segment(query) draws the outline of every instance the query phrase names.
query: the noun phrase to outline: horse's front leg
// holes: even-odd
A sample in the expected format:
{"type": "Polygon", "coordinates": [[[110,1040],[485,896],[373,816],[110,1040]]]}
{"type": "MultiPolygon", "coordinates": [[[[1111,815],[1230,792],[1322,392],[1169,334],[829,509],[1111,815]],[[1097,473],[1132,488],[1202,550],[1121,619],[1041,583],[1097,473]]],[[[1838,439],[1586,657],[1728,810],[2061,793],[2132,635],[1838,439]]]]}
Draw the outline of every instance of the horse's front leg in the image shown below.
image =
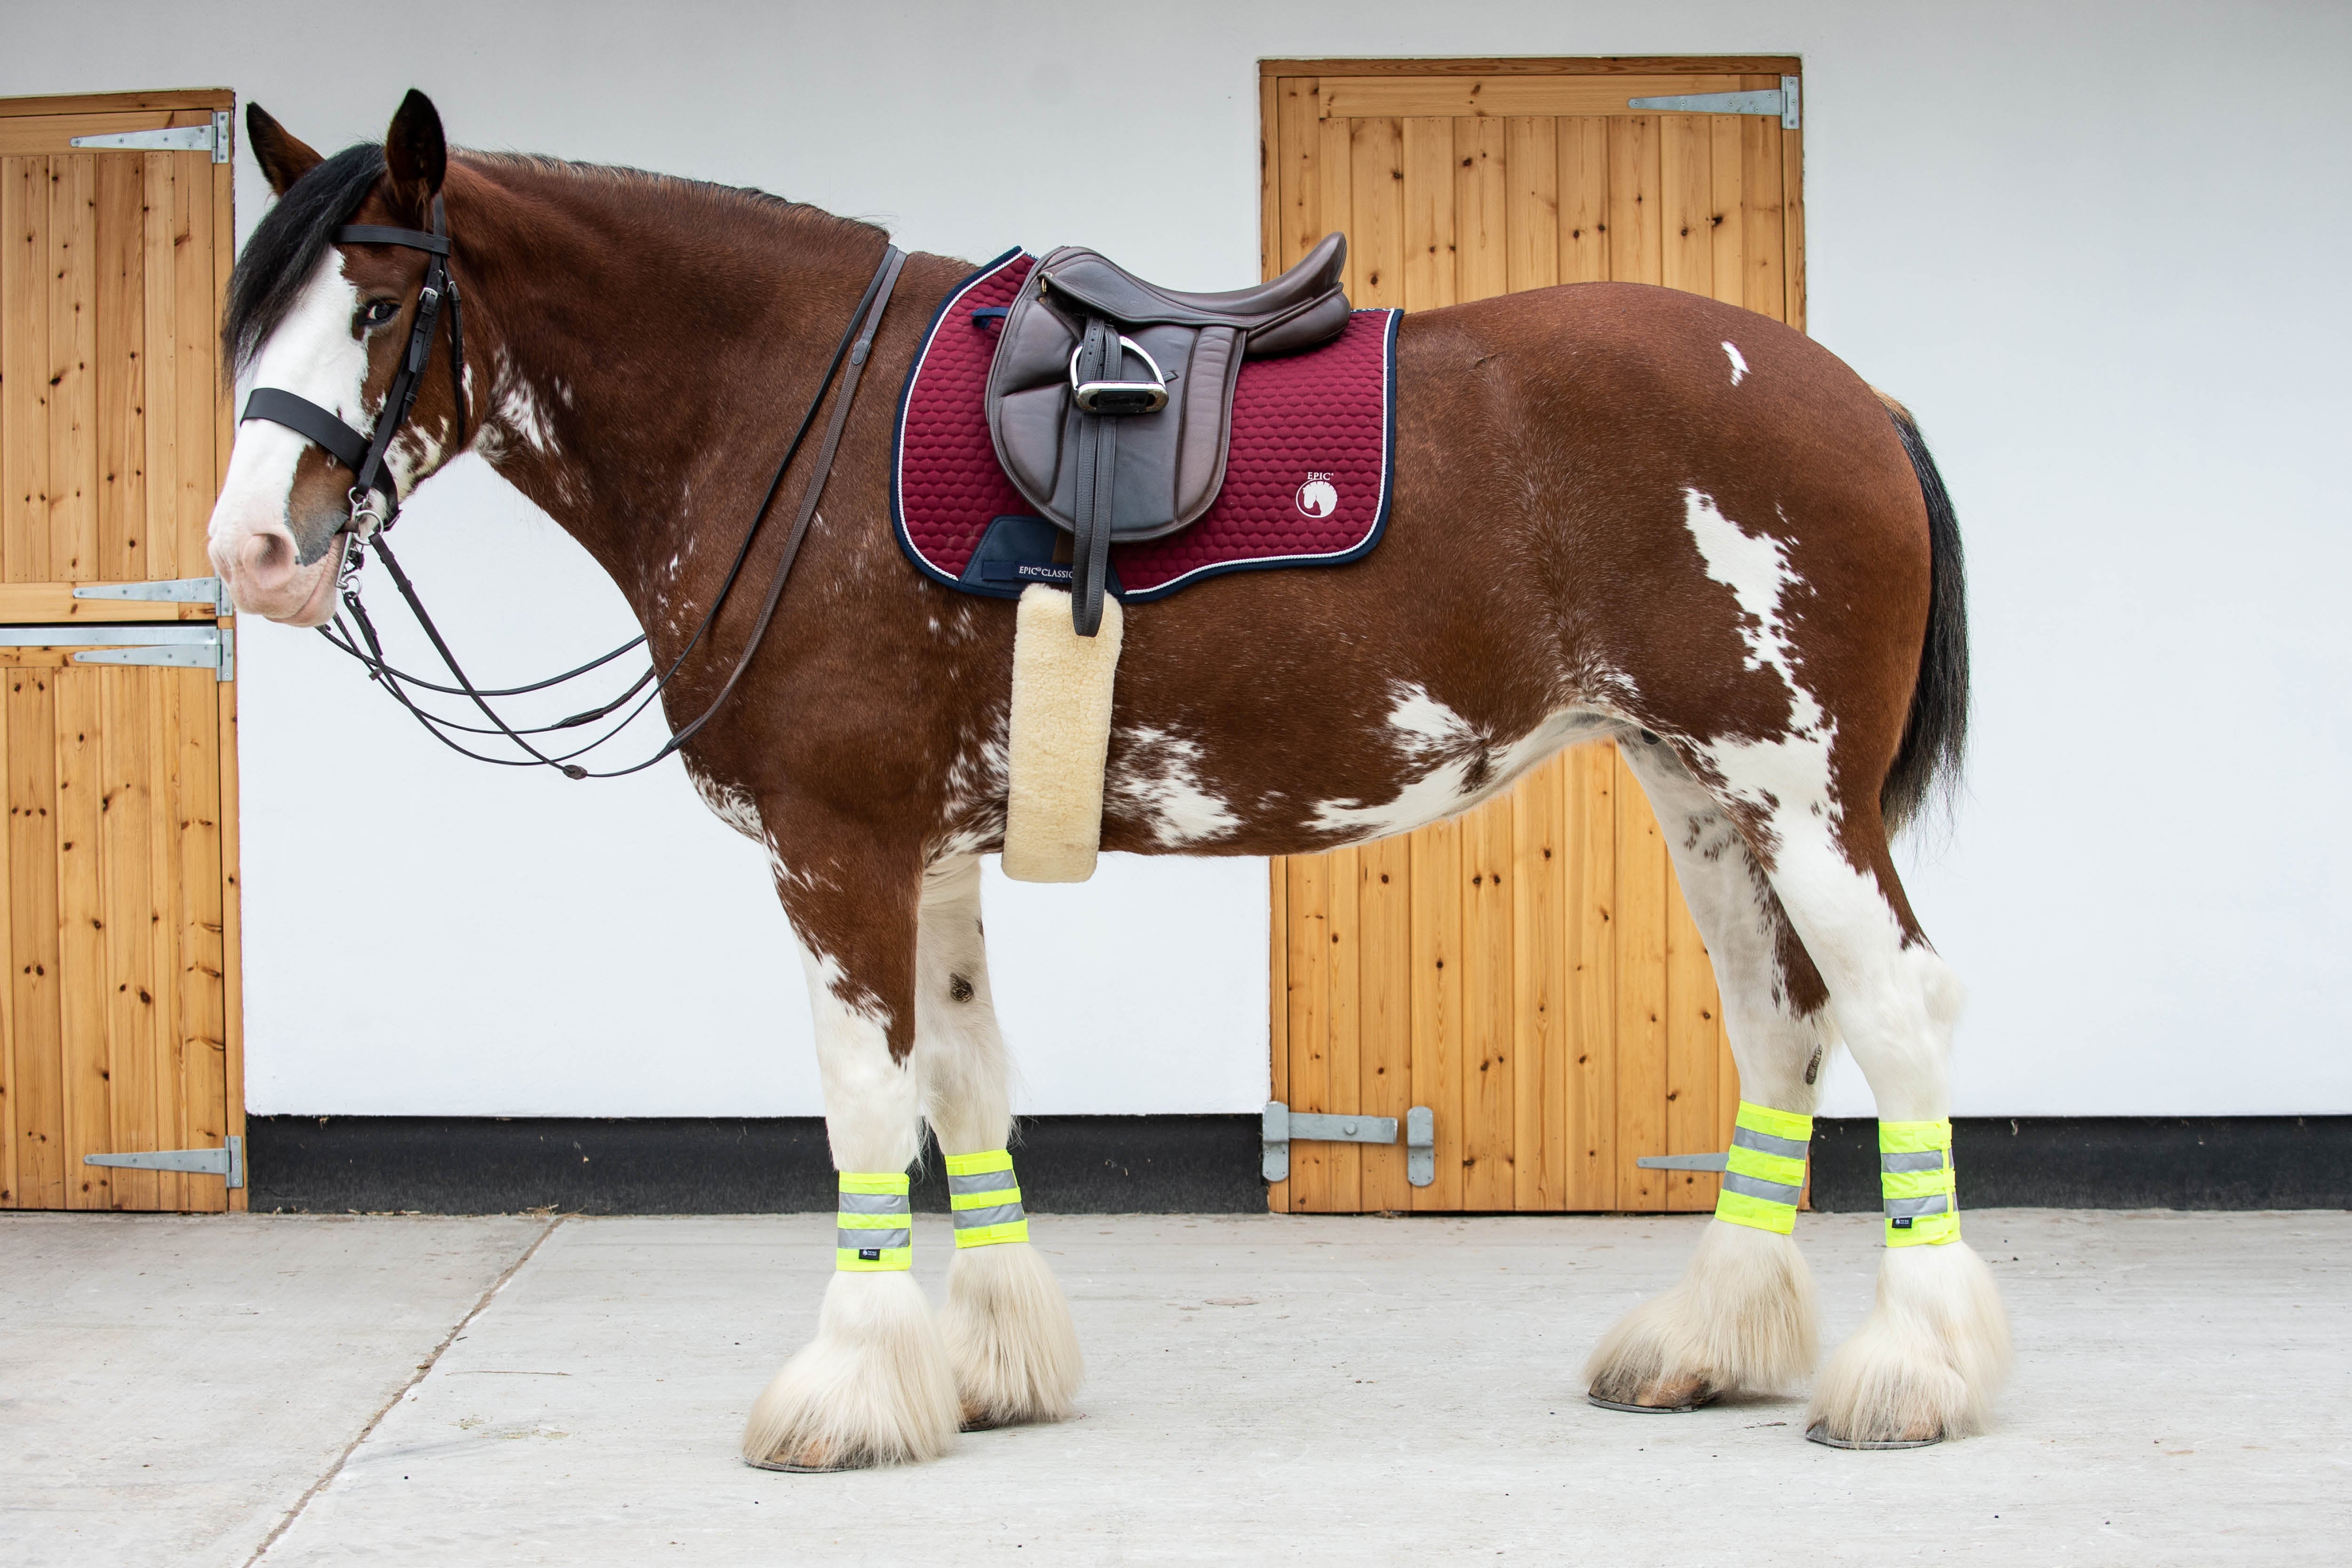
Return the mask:
{"type": "Polygon", "coordinates": [[[822,814],[798,804],[767,812],[779,890],[798,940],[812,1004],[830,1145],[841,1193],[835,1261],[814,1341],[792,1358],[757,1400],[745,1427],[741,1453],[751,1464],[786,1468],[848,1468],[930,1459],[953,1446],[958,1424],[957,1393],[940,1330],[909,1271],[912,1237],[906,1173],[919,1152],[921,1093],[913,1060],[917,928],[921,880],[919,858],[848,828],[828,833],[822,814]]]}
{"type": "Polygon", "coordinates": [[[993,1010],[982,922],[980,862],[961,856],[932,867],[925,881],[918,949],[915,1059],[922,1083],[926,1111],[945,1159],[957,1237],[943,1324],[966,1430],[1062,1418],[1067,1415],[1085,1367],[1066,1301],[1048,1267],[1032,1247],[1010,1149],[1009,1063],[993,1010]]]}

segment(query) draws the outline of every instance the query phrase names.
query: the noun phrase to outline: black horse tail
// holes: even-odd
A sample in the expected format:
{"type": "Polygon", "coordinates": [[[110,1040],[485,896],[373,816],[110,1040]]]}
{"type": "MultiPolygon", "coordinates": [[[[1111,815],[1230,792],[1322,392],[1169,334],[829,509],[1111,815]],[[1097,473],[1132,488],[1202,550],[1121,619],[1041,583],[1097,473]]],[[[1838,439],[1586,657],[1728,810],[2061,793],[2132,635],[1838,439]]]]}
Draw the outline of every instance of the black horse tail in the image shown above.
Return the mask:
{"type": "Polygon", "coordinates": [[[1928,617],[1907,721],[1897,754],[1881,789],[1882,816],[1890,836],[1913,820],[1933,795],[1948,800],[1958,781],[1965,755],[1969,700],[1969,662],[1962,544],[1952,501],[1925,441],[1907,408],[1881,394],[1921,488],[1927,513],[1930,551],[1930,598],[1928,617]]]}

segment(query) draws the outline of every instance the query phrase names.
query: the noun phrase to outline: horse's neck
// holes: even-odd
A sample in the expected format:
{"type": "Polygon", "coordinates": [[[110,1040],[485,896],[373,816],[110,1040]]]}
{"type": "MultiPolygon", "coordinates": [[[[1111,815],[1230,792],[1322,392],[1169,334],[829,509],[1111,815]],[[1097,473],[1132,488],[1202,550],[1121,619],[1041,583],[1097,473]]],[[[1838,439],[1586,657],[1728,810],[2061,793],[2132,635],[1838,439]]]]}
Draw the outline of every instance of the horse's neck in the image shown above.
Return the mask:
{"type": "Polygon", "coordinates": [[[644,620],[656,607],[674,616],[682,606],[664,602],[668,578],[701,529],[730,533],[746,525],[778,447],[814,391],[835,337],[864,288],[877,246],[871,233],[814,211],[652,178],[493,163],[451,189],[451,226],[476,255],[462,285],[469,315],[485,322],[490,385],[480,449],[494,468],[580,541],[611,574],[644,620]]]}

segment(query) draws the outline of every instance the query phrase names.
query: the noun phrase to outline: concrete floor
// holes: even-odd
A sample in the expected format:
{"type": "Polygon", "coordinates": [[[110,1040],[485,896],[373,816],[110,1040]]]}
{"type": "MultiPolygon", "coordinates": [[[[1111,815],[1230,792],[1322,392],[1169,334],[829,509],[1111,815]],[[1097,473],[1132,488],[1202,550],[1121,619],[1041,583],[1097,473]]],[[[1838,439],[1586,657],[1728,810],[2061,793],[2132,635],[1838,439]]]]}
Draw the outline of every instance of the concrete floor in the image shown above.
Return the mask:
{"type": "MultiPolygon", "coordinates": [[[[1990,1436],[1907,1454],[1839,1453],[1802,1442],[1795,1399],[1649,1418],[1594,1410],[1579,1397],[1578,1363],[1612,1317],[1677,1275],[1701,1218],[1419,1219],[1042,1216],[1034,1227],[1069,1289],[1093,1372],[1076,1422],[967,1436],[949,1460],[922,1468],[805,1478],[740,1466],[733,1445],[747,1403],[806,1331],[831,1261],[828,1216],[593,1219],[10,1215],[0,1219],[0,1563],[269,1564],[1018,1563],[1590,1562],[1601,1564],[2340,1563],[2352,1556],[2352,1215],[1971,1212],[1967,1230],[2003,1279],[2020,1347],[2019,1373],[1990,1436]]],[[[1811,1215],[1801,1225],[1833,1343],[1866,1310],[1877,1248],[1874,1219],[1811,1215]]],[[[919,1229],[919,1268],[936,1295],[945,1266],[944,1226],[919,1229]]]]}

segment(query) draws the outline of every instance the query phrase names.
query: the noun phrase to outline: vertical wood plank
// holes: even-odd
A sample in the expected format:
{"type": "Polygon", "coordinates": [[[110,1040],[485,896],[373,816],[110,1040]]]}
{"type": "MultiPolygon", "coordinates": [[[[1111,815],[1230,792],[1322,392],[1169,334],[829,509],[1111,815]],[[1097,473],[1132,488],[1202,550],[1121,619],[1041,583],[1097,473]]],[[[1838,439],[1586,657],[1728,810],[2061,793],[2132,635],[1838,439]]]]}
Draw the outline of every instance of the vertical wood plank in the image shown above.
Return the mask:
{"type": "Polygon", "coordinates": [[[1272,123],[1278,140],[1272,155],[1277,185],[1278,213],[1266,228],[1276,252],[1266,276],[1270,277],[1301,260],[1325,229],[1319,198],[1322,187],[1320,121],[1317,119],[1316,79],[1311,78],[1268,79],[1276,107],[1272,123]]]}
{"type": "Polygon", "coordinates": [[[1350,262],[1350,299],[1360,308],[1394,308],[1405,305],[1405,190],[1402,135],[1399,121],[1388,118],[1325,122],[1347,127],[1349,138],[1350,262]]]}
{"type": "Polygon", "coordinates": [[[1664,115],[1659,118],[1660,176],[1659,218],[1661,226],[1660,280],[1667,286],[1703,295],[1713,295],[1712,178],[1709,164],[1711,141],[1707,116],[1664,115]]]}
{"type": "Polygon", "coordinates": [[[1666,1205],[1665,1173],[1636,1167],[1636,1157],[1665,1153],[1667,1072],[1665,944],[1671,888],[1664,842],[1655,819],[1622,757],[1612,755],[1616,802],[1616,919],[1618,1005],[1616,1079],[1618,1206],[1628,1210],[1659,1210],[1666,1205]]]}
{"type": "MultiPolygon", "coordinates": [[[[1665,931],[1666,1080],[1664,1112],[1668,1152],[1706,1152],[1724,1148],[1717,1138],[1717,1089],[1721,1048],[1718,1010],[1707,952],[1675,884],[1669,858],[1665,931]]],[[[1661,1172],[1668,1208],[1684,1212],[1713,1208],[1718,1179],[1710,1173],[1661,1172]]]]}
{"type": "Polygon", "coordinates": [[[6,447],[5,514],[0,514],[0,561],[8,582],[50,581],[48,545],[48,386],[49,363],[47,279],[48,160],[45,157],[0,158],[0,315],[9,322],[0,365],[1,441],[6,447]]]}
{"type": "Polygon", "coordinates": [[[1558,119],[1559,240],[1557,248],[1559,283],[1607,280],[1611,277],[1609,247],[1611,141],[1608,120],[1587,116],[1558,119]]]}
{"type": "MultiPolygon", "coordinates": [[[[180,1146],[170,1141],[178,1129],[176,1061],[168,1036],[159,1038],[155,940],[160,920],[150,848],[160,803],[152,791],[151,732],[159,707],[152,669],[128,668],[91,672],[94,732],[84,749],[97,763],[95,815],[90,824],[100,880],[95,934],[99,1038],[92,1043],[107,1068],[107,1148],[126,1152],[180,1146]]],[[[156,1173],[116,1170],[110,1206],[142,1209],[164,1206],[156,1173]]]]}
{"type": "Polygon", "coordinates": [[[1505,287],[1511,291],[1551,286],[1560,280],[1559,267],[1560,224],[1557,124],[1551,117],[1513,117],[1505,121],[1507,195],[1505,216],[1507,262],[1505,287]]]}
{"type": "Polygon", "coordinates": [[[1655,284],[1661,281],[1660,150],[1656,119],[1649,116],[1612,117],[1606,121],[1609,142],[1609,279],[1655,284]]]}
{"type": "MultiPolygon", "coordinates": [[[[166,1147],[210,1146],[220,1140],[204,1135],[208,1123],[216,1130],[220,1120],[189,1100],[191,1065],[187,1059],[186,968],[183,952],[187,868],[181,849],[184,800],[180,780],[185,733],[181,713],[182,694],[206,672],[159,669],[147,671],[149,690],[142,718],[146,739],[147,795],[145,829],[151,937],[146,969],[150,999],[142,1005],[159,1067],[156,1118],[166,1147]]],[[[193,1176],[166,1174],[158,1187],[162,1205],[181,1210],[204,1207],[210,1183],[193,1176]]]]}
{"type": "Polygon", "coordinates": [[[1481,806],[1460,821],[1463,1020],[1463,1101],[1465,1207],[1480,1210],[1508,1210],[1517,1203],[1515,1073],[1517,1056],[1514,900],[1517,876],[1513,865],[1515,826],[1513,804],[1507,796],[1481,806]]]}
{"type": "Polygon", "coordinates": [[[182,341],[194,327],[181,321],[181,298],[174,279],[176,242],[173,211],[177,197],[173,153],[153,153],[143,154],[144,216],[143,297],[145,416],[143,421],[145,484],[148,502],[145,545],[147,575],[171,577],[177,561],[178,497],[186,481],[182,470],[181,423],[175,413],[185,394],[183,382],[194,374],[192,354],[182,341]]]}
{"type": "Polygon", "coordinates": [[[1746,296],[1743,122],[1756,116],[1712,116],[1708,123],[1710,194],[1708,218],[1712,226],[1711,293],[1719,301],[1744,306],[1746,296]]]}
{"type": "Polygon", "coordinates": [[[200,153],[176,153],[173,188],[173,284],[179,336],[175,345],[179,364],[173,414],[176,426],[177,486],[170,492],[173,524],[168,541],[159,539],[150,565],[160,577],[194,574],[205,560],[205,534],[215,490],[215,439],[220,398],[214,300],[215,212],[209,156],[200,153]]]}
{"type": "MultiPolygon", "coordinates": [[[[1360,847],[1356,852],[1359,873],[1359,1079],[1366,1114],[1398,1118],[1401,1126],[1413,1102],[1412,1044],[1415,963],[1412,932],[1412,856],[1409,837],[1397,835],[1360,847]]],[[[1402,1211],[1412,1206],[1405,1153],[1402,1147],[1369,1152],[1362,1163],[1360,1201],[1367,1211],[1402,1211]]]]}
{"type": "MultiPolygon", "coordinates": [[[[1269,903],[1269,1100],[1289,1103],[1289,971],[1287,952],[1289,934],[1286,889],[1288,879],[1286,857],[1270,857],[1268,863],[1269,903]]],[[[1288,1213],[1288,1184],[1286,1179],[1269,1184],[1268,1201],[1270,1213],[1288,1213]]]]}
{"type": "Polygon", "coordinates": [[[1604,742],[1585,744],[1570,751],[1563,813],[1570,861],[1566,880],[1570,913],[1570,1017],[1573,1046],[1565,1091],[1569,1157],[1566,1201],[1570,1208],[1608,1210],[1619,1206],[1616,1112],[1618,1049],[1615,748],[1604,742]]]}
{"type": "MultiPolygon", "coordinates": [[[[183,871],[181,885],[191,906],[180,960],[189,983],[183,1017],[192,1077],[186,1103],[217,1119],[221,1135],[246,1135],[241,983],[241,868],[238,822],[237,682],[209,681],[205,671],[192,671],[194,698],[182,704],[189,732],[185,742],[183,871]]],[[[244,1212],[248,1193],[241,1189],[221,1194],[229,1210],[244,1212]]]]}
{"type": "Polygon", "coordinates": [[[97,310],[96,153],[52,156],[48,194],[47,288],[49,374],[49,550],[52,573],[64,580],[95,577],[98,564],[98,385],[95,373],[97,310]]]}
{"type": "Polygon", "coordinates": [[[1507,124],[1497,119],[1465,117],[1453,121],[1454,134],[1455,300],[1465,301],[1493,297],[1509,291],[1507,124]]]}
{"type": "MultiPolygon", "coordinates": [[[[0,1001],[0,1209],[25,1206],[20,1194],[19,1146],[26,1131],[19,1120],[24,1100],[18,1089],[16,1010],[12,988],[0,1001]]],[[[13,889],[16,868],[13,830],[0,836],[0,961],[14,972],[14,900],[5,891],[13,889]]],[[[11,708],[4,688],[0,688],[0,789],[14,777],[12,756],[16,740],[9,721],[11,708]]],[[[15,675],[13,671],[0,670],[0,679],[15,675]]]]}
{"type": "Polygon", "coordinates": [[[1261,202],[1260,223],[1261,280],[1271,279],[1286,268],[1282,193],[1286,172],[1284,149],[1304,145],[1295,134],[1285,135],[1281,118],[1280,79],[1260,77],[1260,171],[1261,202]]]}
{"type": "Polygon", "coordinates": [[[1462,940],[1460,824],[1447,821],[1411,834],[1413,971],[1412,1089],[1414,1102],[1431,1107],[1434,1122],[1434,1180],[1430,1186],[1413,1189],[1412,1206],[1417,1210],[1458,1210],[1464,1206],[1466,1149],[1463,1096],[1462,940]]]}
{"type": "MultiPolygon", "coordinates": [[[[1325,1109],[1337,1113],[1368,1113],[1362,1093],[1360,1064],[1360,946],[1359,850],[1348,847],[1321,858],[1326,863],[1328,1064],[1325,1109]]],[[[1361,1212],[1361,1178],[1364,1145],[1344,1142],[1326,1143],[1327,1207],[1329,1212],[1361,1212]]]]}
{"type": "Polygon", "coordinates": [[[98,281],[95,376],[98,402],[97,577],[104,581],[146,577],[146,520],[144,408],[144,161],[131,155],[107,155],[97,163],[96,241],[98,281]]]}
{"type": "Polygon", "coordinates": [[[1566,758],[1555,757],[1531,771],[1511,795],[1514,834],[1511,861],[1517,873],[1512,901],[1515,1066],[1514,1085],[1515,1208],[1555,1211],[1567,1205],[1567,1091],[1570,1026],[1567,1011],[1569,994],[1564,792],[1566,758]]]}
{"type": "Polygon", "coordinates": [[[81,1165],[83,1154],[104,1151],[110,1132],[109,1081],[114,1067],[109,1053],[101,826],[103,768],[100,742],[103,722],[100,701],[101,678],[116,671],[67,667],[51,672],[56,691],[57,881],[58,940],[58,993],[65,1094],[67,1207],[111,1207],[113,1169],[81,1165]]]}
{"type": "Polygon", "coordinates": [[[1409,310],[1427,310],[1456,302],[1454,154],[1453,120],[1437,117],[1417,117],[1402,120],[1401,181],[1404,204],[1402,304],[1409,310]]]}
{"type": "Polygon", "coordinates": [[[1780,131],[1784,252],[1784,280],[1787,323],[1802,331],[1807,331],[1803,186],[1801,179],[1802,130],[1780,131]]]}
{"type": "Polygon", "coordinates": [[[64,1061],[59,1033],[57,879],[55,712],[51,679],[57,671],[35,667],[8,671],[11,941],[11,988],[16,1026],[18,1108],[18,1192],[21,1206],[48,1209],[67,1207],[64,1061]]]}
{"type": "MultiPolygon", "coordinates": [[[[1289,857],[1289,934],[1288,961],[1291,984],[1291,1110],[1309,1112],[1329,1112],[1329,1007],[1328,858],[1323,856],[1289,857]]],[[[1327,1142],[1294,1141],[1289,1149],[1289,1194],[1293,1212],[1329,1212],[1330,1189],[1327,1142]]]]}
{"type": "Polygon", "coordinates": [[[1783,132],[1776,122],[1759,116],[1742,118],[1741,183],[1746,285],[1741,302],[1746,308],[1779,320],[1786,320],[1789,305],[1784,276],[1786,258],[1779,141],[1783,132]]]}

